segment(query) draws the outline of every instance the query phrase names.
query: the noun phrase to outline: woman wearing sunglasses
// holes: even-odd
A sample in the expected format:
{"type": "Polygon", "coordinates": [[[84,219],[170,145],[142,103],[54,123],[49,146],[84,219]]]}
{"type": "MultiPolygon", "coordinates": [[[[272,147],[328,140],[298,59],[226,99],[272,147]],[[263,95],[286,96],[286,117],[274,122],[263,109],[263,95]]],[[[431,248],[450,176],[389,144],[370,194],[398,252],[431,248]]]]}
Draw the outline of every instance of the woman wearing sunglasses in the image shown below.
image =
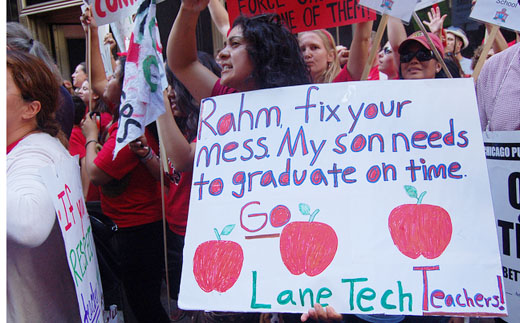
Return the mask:
{"type": "MultiPolygon", "coordinates": [[[[394,53],[394,59],[399,69],[399,78],[404,79],[429,79],[438,77],[438,73],[442,70],[441,64],[437,59],[425,35],[421,32],[417,32],[407,37],[405,29],[401,21],[397,18],[389,17],[387,31],[390,44],[394,53]]],[[[440,39],[434,33],[428,33],[434,45],[442,58],[444,55],[444,48],[440,39]]]]}
{"type": "MultiPolygon", "coordinates": [[[[402,79],[428,79],[435,78],[437,74],[441,71],[441,63],[436,58],[434,53],[427,40],[425,35],[421,32],[416,32],[408,37],[406,40],[401,43],[398,49],[399,59],[399,72],[402,79]]],[[[430,38],[442,57],[444,54],[444,48],[439,38],[435,34],[429,33],[430,38]]]]}

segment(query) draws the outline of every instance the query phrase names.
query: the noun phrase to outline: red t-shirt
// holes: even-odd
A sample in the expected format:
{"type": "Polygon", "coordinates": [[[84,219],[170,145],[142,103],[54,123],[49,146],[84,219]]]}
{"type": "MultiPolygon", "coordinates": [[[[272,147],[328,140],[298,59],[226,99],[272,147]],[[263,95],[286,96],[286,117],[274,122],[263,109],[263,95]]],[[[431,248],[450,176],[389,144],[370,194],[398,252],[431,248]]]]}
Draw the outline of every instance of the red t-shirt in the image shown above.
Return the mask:
{"type": "Polygon", "coordinates": [[[224,86],[220,82],[221,79],[219,78],[216,82],[213,89],[211,93],[211,96],[217,96],[227,94],[236,93],[237,91],[236,89],[224,86]]]}
{"type": "MultiPolygon", "coordinates": [[[[116,122],[109,129],[109,137],[95,159],[93,164],[115,179],[101,187],[101,205],[103,213],[111,218],[119,227],[130,227],[160,221],[162,217],[160,185],[147,170],[146,165],[140,162],[136,154],[131,151],[127,145],[121,149],[114,160],[112,160],[115,147],[115,143],[118,127],[116,122]]],[[[158,152],[158,144],[154,137],[146,129],[145,134],[149,145],[154,151],[158,152]]]]}
{"type": "Polygon", "coordinates": [[[168,194],[166,198],[166,206],[167,210],[166,217],[170,230],[177,234],[184,236],[186,229],[188,214],[193,172],[192,171],[182,172],[176,172],[169,160],[168,161],[169,174],[171,179],[168,194]]]}
{"type": "MultiPolygon", "coordinates": [[[[334,83],[337,82],[346,82],[353,81],[352,77],[349,72],[347,68],[347,64],[345,64],[345,65],[340,72],[333,81],[334,83]]],[[[367,78],[367,80],[379,80],[379,72],[377,64],[376,66],[372,67],[367,78]]]]}

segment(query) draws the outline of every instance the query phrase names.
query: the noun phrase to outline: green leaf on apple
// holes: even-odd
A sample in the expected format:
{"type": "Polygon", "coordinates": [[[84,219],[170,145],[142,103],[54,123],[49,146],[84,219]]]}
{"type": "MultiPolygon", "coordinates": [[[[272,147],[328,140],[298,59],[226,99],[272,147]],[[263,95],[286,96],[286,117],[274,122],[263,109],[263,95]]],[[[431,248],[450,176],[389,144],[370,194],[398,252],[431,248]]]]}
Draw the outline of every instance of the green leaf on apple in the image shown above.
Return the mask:
{"type": "Polygon", "coordinates": [[[235,224],[231,224],[226,226],[225,226],[221,232],[219,233],[217,229],[215,227],[214,230],[215,234],[217,238],[217,240],[221,241],[221,236],[224,235],[228,235],[231,233],[235,226],[235,224]]]}
{"type": "Polygon", "coordinates": [[[310,215],[310,206],[304,203],[300,203],[299,205],[299,209],[302,214],[305,215],[310,215]]]}
{"type": "Polygon", "coordinates": [[[417,204],[421,204],[423,199],[427,192],[426,191],[422,192],[418,197],[417,193],[417,189],[413,186],[409,185],[405,185],[404,187],[408,195],[413,198],[417,199],[417,204]]]}
{"type": "Polygon", "coordinates": [[[220,234],[221,235],[229,235],[231,233],[235,226],[235,224],[232,224],[225,226],[220,234]]]}

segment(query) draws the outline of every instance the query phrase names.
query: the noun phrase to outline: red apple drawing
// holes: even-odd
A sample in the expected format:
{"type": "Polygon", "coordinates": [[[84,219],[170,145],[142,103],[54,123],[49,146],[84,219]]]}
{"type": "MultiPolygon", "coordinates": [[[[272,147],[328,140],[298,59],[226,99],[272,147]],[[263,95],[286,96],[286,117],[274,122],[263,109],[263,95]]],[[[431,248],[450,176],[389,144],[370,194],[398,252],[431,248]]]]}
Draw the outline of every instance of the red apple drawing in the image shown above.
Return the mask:
{"type": "Polygon", "coordinates": [[[426,193],[425,191],[417,198],[417,191],[415,187],[406,185],[405,190],[410,197],[417,199],[417,204],[406,204],[398,206],[391,211],[388,221],[389,230],[394,243],[402,254],[413,259],[417,259],[421,255],[428,259],[434,259],[440,256],[447,247],[450,242],[452,234],[452,225],[450,216],[446,210],[439,206],[425,204],[421,204],[423,198],[426,193]]]}
{"type": "Polygon", "coordinates": [[[214,229],[217,239],[204,242],[197,247],[193,259],[193,271],[195,279],[201,289],[208,293],[214,290],[218,292],[222,293],[230,289],[235,283],[240,275],[243,263],[243,251],[241,247],[237,242],[220,240],[222,235],[229,235],[233,229],[235,225],[227,225],[219,235],[218,229],[214,229]]]}
{"type": "Polygon", "coordinates": [[[304,215],[310,215],[309,221],[297,221],[287,224],[283,229],[280,236],[280,250],[282,261],[289,271],[294,275],[299,275],[304,273],[310,276],[314,276],[318,275],[328,267],[334,258],[338,245],[338,239],[334,230],[327,224],[313,221],[319,210],[319,208],[310,214],[310,207],[302,202],[299,206],[300,212],[304,215]]]}

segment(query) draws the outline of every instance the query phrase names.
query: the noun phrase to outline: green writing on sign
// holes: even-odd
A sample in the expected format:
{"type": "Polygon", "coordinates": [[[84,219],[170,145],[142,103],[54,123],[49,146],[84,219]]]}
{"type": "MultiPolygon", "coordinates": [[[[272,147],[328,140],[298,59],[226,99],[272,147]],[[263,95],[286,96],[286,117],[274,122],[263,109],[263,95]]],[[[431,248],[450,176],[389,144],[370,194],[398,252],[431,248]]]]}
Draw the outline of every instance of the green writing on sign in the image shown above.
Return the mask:
{"type": "Polygon", "coordinates": [[[79,285],[78,281],[82,282],[88,266],[90,262],[91,262],[95,252],[95,248],[92,234],[91,230],[91,226],[89,225],[84,236],[79,241],[75,248],[70,249],[69,254],[70,265],[72,269],[75,283],[76,287],[79,285]]]}

